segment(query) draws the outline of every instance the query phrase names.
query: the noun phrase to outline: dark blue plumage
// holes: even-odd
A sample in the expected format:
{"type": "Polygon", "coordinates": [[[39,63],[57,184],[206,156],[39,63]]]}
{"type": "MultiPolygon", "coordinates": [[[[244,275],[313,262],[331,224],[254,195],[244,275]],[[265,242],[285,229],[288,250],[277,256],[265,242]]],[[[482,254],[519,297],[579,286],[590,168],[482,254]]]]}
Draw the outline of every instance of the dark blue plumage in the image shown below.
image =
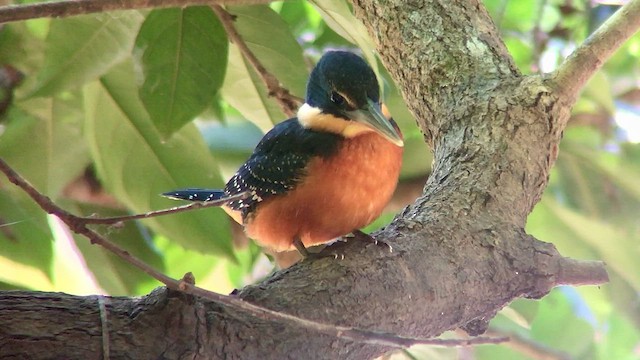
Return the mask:
{"type": "Polygon", "coordinates": [[[213,201],[217,200],[221,198],[225,195],[224,191],[217,189],[188,188],[184,189],[172,190],[172,191],[163,193],[162,195],[169,198],[179,200],[187,200],[197,202],[202,202],[213,201]]]}
{"type": "Polygon", "coordinates": [[[254,210],[258,203],[275,195],[283,194],[292,189],[304,179],[306,166],[311,158],[315,156],[326,157],[333,154],[342,138],[335,134],[314,131],[303,127],[295,117],[277,125],[267,133],[256,147],[252,155],[228,182],[224,190],[226,195],[234,195],[246,191],[250,191],[252,195],[247,198],[231,202],[228,206],[232,209],[241,211],[243,219],[254,210]]]}
{"type": "Polygon", "coordinates": [[[243,219],[254,210],[257,204],[275,195],[280,195],[295,188],[296,184],[303,180],[305,175],[305,168],[311,158],[315,156],[326,157],[331,156],[336,150],[339,143],[343,138],[336,134],[315,131],[310,129],[304,128],[296,118],[292,118],[277,125],[264,136],[256,147],[250,158],[241,166],[233,177],[227,183],[224,190],[216,189],[201,189],[197,188],[174,190],[161,195],[174,199],[205,202],[217,200],[224,196],[235,195],[246,191],[250,191],[250,196],[244,199],[233,201],[226,205],[231,209],[240,211],[243,219]]]}
{"type": "Polygon", "coordinates": [[[403,140],[400,131],[381,104],[378,83],[373,70],[359,57],[345,51],[326,52],[310,74],[305,101],[295,117],[277,125],[263,137],[251,156],[238,170],[223,190],[201,189],[187,189],[168,192],[163,195],[176,199],[195,201],[211,201],[249,192],[247,197],[225,203],[222,208],[235,220],[244,226],[246,234],[262,245],[277,251],[297,249],[303,256],[307,256],[306,247],[324,243],[369,224],[380,214],[394,191],[401,165],[403,140]]]}

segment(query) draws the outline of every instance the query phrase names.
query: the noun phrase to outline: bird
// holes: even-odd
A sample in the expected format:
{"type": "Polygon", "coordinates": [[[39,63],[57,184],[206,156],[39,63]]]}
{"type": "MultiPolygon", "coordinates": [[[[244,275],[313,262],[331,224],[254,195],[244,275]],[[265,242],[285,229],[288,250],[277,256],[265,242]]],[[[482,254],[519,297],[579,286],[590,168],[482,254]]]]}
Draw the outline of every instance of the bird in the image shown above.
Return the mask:
{"type": "Polygon", "coordinates": [[[294,117],[279,123],[264,135],[249,158],[228,181],[224,189],[210,189],[188,188],[164,192],[163,196],[173,199],[206,202],[246,192],[246,198],[227,202],[222,207],[232,218],[244,227],[245,233],[259,245],[275,252],[298,250],[304,259],[309,256],[308,247],[328,243],[347,234],[363,234],[359,230],[372,222],[380,215],[392,196],[397,184],[401,167],[404,142],[401,131],[381,101],[379,83],[373,70],[360,56],[347,51],[328,51],[320,59],[310,74],[307,84],[305,102],[294,117]]]}

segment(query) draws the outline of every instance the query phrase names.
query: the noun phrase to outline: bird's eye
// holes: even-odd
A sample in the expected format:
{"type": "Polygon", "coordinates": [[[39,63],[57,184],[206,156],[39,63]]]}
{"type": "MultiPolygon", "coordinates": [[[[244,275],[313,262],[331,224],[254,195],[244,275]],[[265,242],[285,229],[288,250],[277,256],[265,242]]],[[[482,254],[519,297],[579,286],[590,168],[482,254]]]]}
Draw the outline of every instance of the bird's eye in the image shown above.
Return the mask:
{"type": "Polygon", "coordinates": [[[345,100],[343,96],[342,96],[338,93],[334,91],[334,92],[331,93],[331,97],[330,98],[333,103],[340,106],[344,104],[345,102],[345,100]]]}

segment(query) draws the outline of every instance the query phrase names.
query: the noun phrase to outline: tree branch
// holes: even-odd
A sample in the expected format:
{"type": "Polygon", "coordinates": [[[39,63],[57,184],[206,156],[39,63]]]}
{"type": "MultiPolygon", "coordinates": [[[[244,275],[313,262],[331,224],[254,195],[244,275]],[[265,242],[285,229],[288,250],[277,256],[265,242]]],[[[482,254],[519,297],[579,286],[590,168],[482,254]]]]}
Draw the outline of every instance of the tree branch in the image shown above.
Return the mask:
{"type": "Polygon", "coordinates": [[[222,198],[222,199],[203,202],[196,202],[180,206],[138,214],[112,217],[104,217],[100,218],[96,217],[77,217],[78,220],[86,224],[110,225],[126,221],[145,219],[172,214],[199,209],[211,207],[218,207],[229,202],[247,197],[251,193],[247,192],[243,192],[238,194],[222,198]]]}
{"type": "Polygon", "coordinates": [[[60,18],[79,15],[111,11],[128,10],[152,8],[184,7],[192,5],[228,4],[233,5],[265,3],[271,2],[267,0],[129,0],[125,1],[121,0],[65,0],[62,1],[31,3],[16,5],[0,6],[0,23],[4,23],[31,19],[44,18],[60,18]]]}
{"type": "MultiPolygon", "coordinates": [[[[47,197],[40,193],[8,165],[4,160],[0,158],[0,172],[4,173],[10,181],[24,191],[44,210],[60,218],[72,231],[89,239],[91,243],[99,245],[118,256],[123,260],[136,267],[167,286],[170,289],[182,292],[236,308],[259,318],[280,322],[294,326],[302,327],[338,338],[362,343],[389,347],[404,348],[419,344],[426,344],[446,346],[463,346],[479,344],[497,343],[508,341],[508,338],[436,339],[423,339],[407,337],[386,333],[364,330],[352,327],[330,325],[302,318],[251,304],[241,299],[212,292],[195,286],[191,274],[187,274],[183,280],[178,281],[158,271],[102,236],[86,227],[88,221],[97,219],[77,217],[60,208],[47,197]]],[[[104,303],[99,303],[101,310],[101,322],[106,316],[103,311],[104,303]]],[[[229,201],[224,198],[223,202],[229,201]]]]}
{"type": "Polygon", "coordinates": [[[219,5],[212,5],[212,8],[220,20],[231,41],[238,47],[240,51],[253,67],[261,78],[268,91],[269,95],[275,97],[282,111],[289,117],[293,117],[296,113],[303,100],[293,95],[285,88],[281,86],[277,78],[266,69],[250,49],[242,37],[237,31],[233,23],[234,20],[232,15],[219,5]]]}
{"type": "Polygon", "coordinates": [[[572,106],[585,84],[615,52],[621,45],[640,29],[640,0],[631,0],[610,17],[573,52],[551,75],[551,81],[559,96],[564,98],[568,105],[572,106]]]}
{"type": "Polygon", "coordinates": [[[568,258],[564,258],[564,260],[559,263],[560,265],[556,282],[557,285],[571,285],[575,286],[588,285],[597,285],[607,283],[609,280],[608,275],[605,269],[604,262],[600,261],[595,261],[577,260],[568,258]]]}
{"type": "MultiPolygon", "coordinates": [[[[522,77],[507,53],[489,16],[479,0],[428,0],[413,2],[354,0],[354,8],[374,37],[382,58],[435,151],[433,172],[420,199],[403,210],[390,225],[374,236],[393,245],[394,253],[383,252],[376,245],[353,241],[342,244],[346,260],[323,259],[299,263],[255,285],[245,287],[230,299],[279,313],[342,329],[377,329],[376,334],[400,334],[415,338],[431,338],[447,330],[461,327],[479,332],[501,307],[518,297],[540,298],[560,282],[597,283],[604,280],[601,264],[566,264],[553,245],[536,240],[524,232],[525,219],[545,188],[561,132],[554,124],[569,114],[568,105],[559,100],[540,77],[522,77]],[[590,280],[572,274],[595,267],[590,280]]],[[[141,300],[145,308],[106,307],[121,314],[122,343],[117,342],[115,332],[110,332],[112,358],[132,344],[156,344],[152,342],[131,342],[132,328],[164,336],[174,344],[180,338],[180,354],[191,354],[193,358],[222,357],[227,353],[246,358],[287,358],[349,359],[374,358],[391,349],[392,344],[352,341],[308,327],[292,326],[231,306],[200,302],[191,298],[170,299],[151,296],[141,300]]],[[[43,313],[29,309],[21,316],[11,313],[16,322],[43,313]]],[[[168,351],[149,346],[146,350],[167,357],[168,351]]],[[[70,326],[59,323],[51,333],[59,333],[70,326]]],[[[29,346],[49,341],[30,338],[29,346]]],[[[53,318],[56,309],[43,309],[53,318]]],[[[182,282],[184,290],[193,286],[182,282]]],[[[98,319],[93,313],[87,319],[98,319]]]]}

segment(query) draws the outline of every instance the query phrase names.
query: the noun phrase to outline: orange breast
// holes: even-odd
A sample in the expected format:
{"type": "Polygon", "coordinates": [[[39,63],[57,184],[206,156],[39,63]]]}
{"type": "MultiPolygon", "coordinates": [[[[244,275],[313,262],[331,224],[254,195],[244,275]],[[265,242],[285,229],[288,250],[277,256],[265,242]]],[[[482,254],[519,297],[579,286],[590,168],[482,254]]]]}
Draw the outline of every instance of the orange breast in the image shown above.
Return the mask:
{"type": "Polygon", "coordinates": [[[325,159],[319,158],[313,159],[307,167],[307,175],[302,183],[289,193],[266,200],[257,207],[255,214],[248,218],[245,227],[246,233],[260,244],[276,251],[291,250],[293,241],[298,236],[307,247],[327,242],[367,225],[377,218],[390,199],[396,187],[402,160],[402,148],[390,143],[375,133],[369,132],[344,141],[334,156],[325,159]]]}

